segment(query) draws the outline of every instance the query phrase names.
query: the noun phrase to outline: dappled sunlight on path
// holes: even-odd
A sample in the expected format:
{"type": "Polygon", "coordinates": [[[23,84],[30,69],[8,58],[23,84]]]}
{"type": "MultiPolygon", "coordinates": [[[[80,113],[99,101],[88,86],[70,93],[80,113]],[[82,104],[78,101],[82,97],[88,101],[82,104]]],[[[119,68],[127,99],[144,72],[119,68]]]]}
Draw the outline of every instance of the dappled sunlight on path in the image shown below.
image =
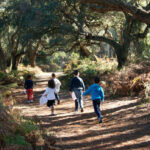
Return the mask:
{"type": "Polygon", "coordinates": [[[74,101],[70,97],[68,92],[60,93],[61,101],[60,105],[55,105],[55,116],[50,116],[50,111],[48,107],[44,106],[40,107],[38,101],[41,94],[45,87],[45,85],[38,85],[38,83],[35,87],[35,99],[34,103],[30,104],[20,104],[14,107],[21,110],[21,115],[28,117],[36,117],[42,124],[43,129],[51,129],[52,133],[56,135],[57,139],[56,148],[64,150],[68,149],[73,150],[121,150],[126,150],[133,149],[146,150],[150,149],[150,104],[145,104],[141,106],[137,106],[137,99],[139,98],[128,97],[117,99],[110,100],[109,98],[101,105],[102,113],[104,118],[103,123],[99,124],[96,116],[93,111],[92,103],[89,96],[86,100],[85,106],[85,110],[82,114],[79,110],[79,112],[74,112],[74,101]]]}

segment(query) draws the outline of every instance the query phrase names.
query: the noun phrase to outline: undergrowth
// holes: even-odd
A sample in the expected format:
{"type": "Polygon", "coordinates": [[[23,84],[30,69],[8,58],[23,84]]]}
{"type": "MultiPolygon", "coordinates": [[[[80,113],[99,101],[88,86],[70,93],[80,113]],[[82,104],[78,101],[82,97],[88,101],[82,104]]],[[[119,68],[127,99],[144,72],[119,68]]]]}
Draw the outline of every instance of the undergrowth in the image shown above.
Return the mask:
{"type": "Polygon", "coordinates": [[[60,79],[62,83],[62,89],[64,89],[68,90],[70,85],[70,82],[73,77],[73,71],[75,70],[79,70],[80,74],[80,76],[84,81],[86,86],[88,86],[93,83],[93,80],[95,76],[97,76],[101,77],[101,75],[108,74],[109,74],[117,69],[117,62],[115,60],[111,61],[107,61],[102,59],[100,59],[96,61],[91,61],[91,60],[87,58],[83,60],[75,59],[71,60],[64,70],[65,75],[60,77],[60,79]]]}

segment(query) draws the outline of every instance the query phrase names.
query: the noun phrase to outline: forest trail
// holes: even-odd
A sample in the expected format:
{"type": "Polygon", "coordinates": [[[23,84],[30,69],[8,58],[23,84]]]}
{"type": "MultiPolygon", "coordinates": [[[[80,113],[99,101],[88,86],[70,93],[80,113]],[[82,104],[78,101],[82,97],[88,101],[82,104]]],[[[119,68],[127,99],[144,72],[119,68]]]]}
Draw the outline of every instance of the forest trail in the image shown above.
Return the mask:
{"type": "MultiPolygon", "coordinates": [[[[45,89],[48,80],[51,74],[43,74],[38,76],[37,75],[36,84],[34,88],[34,93],[35,97],[34,99],[34,103],[30,104],[22,103],[15,106],[15,108],[21,110],[21,115],[31,117],[36,116],[40,120],[42,124],[44,129],[50,129],[53,134],[57,136],[56,148],[63,150],[126,150],[134,149],[139,150],[150,150],[150,104],[138,105],[137,104],[138,97],[127,97],[112,99],[106,98],[104,102],[101,106],[102,112],[104,118],[103,123],[99,124],[95,114],[93,111],[92,103],[89,96],[85,99],[85,110],[82,114],[80,111],[76,113],[74,111],[74,102],[71,98],[68,92],[60,92],[61,104],[55,106],[55,116],[50,116],[50,111],[48,107],[44,106],[40,107],[39,104],[39,99],[41,95],[45,89]]],[[[26,99],[26,95],[24,95],[23,88],[14,91],[17,99],[26,99]]]]}

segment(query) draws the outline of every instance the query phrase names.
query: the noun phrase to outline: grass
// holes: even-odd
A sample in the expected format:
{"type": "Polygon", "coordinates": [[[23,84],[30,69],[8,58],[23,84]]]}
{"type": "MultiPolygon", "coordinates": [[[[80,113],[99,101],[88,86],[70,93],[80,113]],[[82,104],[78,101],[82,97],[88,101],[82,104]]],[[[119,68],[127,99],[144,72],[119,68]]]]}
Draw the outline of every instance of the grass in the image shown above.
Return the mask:
{"type": "Polygon", "coordinates": [[[18,135],[9,135],[5,136],[4,140],[7,146],[12,145],[24,145],[22,146],[30,145],[25,139],[25,137],[20,135],[21,134],[16,134],[18,135]]]}

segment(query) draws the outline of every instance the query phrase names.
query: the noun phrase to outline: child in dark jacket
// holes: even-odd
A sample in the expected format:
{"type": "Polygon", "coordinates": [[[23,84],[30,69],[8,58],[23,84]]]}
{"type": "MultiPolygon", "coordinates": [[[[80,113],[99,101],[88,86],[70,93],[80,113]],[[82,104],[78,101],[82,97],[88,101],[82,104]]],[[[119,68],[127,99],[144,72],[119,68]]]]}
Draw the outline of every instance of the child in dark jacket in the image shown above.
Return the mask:
{"type": "Polygon", "coordinates": [[[75,104],[75,111],[78,111],[78,108],[80,104],[81,112],[85,111],[84,110],[82,94],[85,89],[85,86],[83,81],[82,78],[79,77],[79,71],[77,70],[75,70],[73,74],[74,74],[74,76],[72,80],[71,79],[70,90],[70,95],[71,93],[71,96],[73,91],[76,97],[75,104]]]}
{"type": "Polygon", "coordinates": [[[25,90],[26,89],[27,98],[27,102],[30,103],[34,102],[33,101],[33,85],[32,76],[30,75],[28,75],[26,79],[24,85],[25,90]]]}
{"type": "Polygon", "coordinates": [[[97,76],[94,81],[95,83],[90,86],[83,94],[84,96],[90,94],[91,94],[91,96],[93,104],[94,110],[96,114],[98,117],[99,124],[100,123],[102,123],[102,116],[100,108],[100,105],[101,101],[104,101],[104,94],[103,89],[99,84],[100,80],[97,76]]]}

